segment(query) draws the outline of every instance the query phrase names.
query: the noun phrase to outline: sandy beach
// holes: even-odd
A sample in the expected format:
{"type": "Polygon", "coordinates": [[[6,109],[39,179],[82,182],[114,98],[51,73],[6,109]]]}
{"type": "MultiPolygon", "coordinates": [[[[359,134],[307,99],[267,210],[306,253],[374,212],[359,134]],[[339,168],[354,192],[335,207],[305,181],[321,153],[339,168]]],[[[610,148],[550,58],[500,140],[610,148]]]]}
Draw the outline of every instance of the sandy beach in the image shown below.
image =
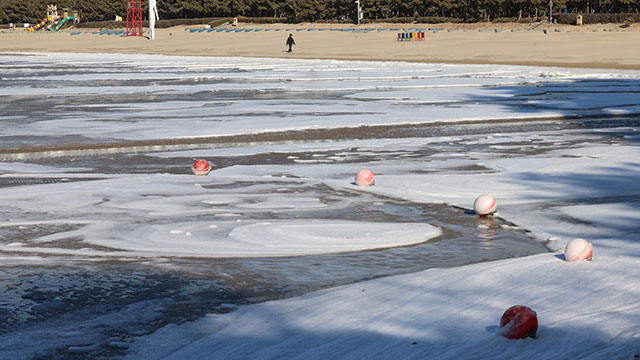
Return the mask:
{"type": "Polygon", "coordinates": [[[227,56],[318,59],[370,60],[448,63],[530,65],[594,68],[640,69],[640,25],[636,24],[623,29],[619,24],[572,26],[568,25],[500,24],[370,24],[361,26],[333,24],[278,24],[268,25],[240,24],[239,28],[248,32],[190,32],[196,26],[157,29],[155,41],[142,37],[125,37],[117,35],[100,35],[91,33],[91,29],[66,30],[56,33],[42,32],[6,31],[0,32],[0,52],[48,52],[129,53],[206,56],[227,56]],[[438,30],[426,31],[425,41],[407,42],[396,42],[398,33],[405,29],[410,32],[417,28],[438,30]],[[289,33],[293,34],[296,42],[293,53],[286,53],[285,41],[289,33]],[[336,31],[340,29],[354,29],[357,31],[336,31]]]}

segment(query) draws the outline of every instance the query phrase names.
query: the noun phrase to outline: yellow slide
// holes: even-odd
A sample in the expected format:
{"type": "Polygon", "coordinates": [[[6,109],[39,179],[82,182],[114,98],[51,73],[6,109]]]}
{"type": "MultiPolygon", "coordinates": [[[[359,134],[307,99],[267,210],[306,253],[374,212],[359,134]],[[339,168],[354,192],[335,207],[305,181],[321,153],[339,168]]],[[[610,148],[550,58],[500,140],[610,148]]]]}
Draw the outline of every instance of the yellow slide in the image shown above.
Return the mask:
{"type": "Polygon", "coordinates": [[[36,31],[38,30],[47,24],[47,22],[53,21],[53,19],[49,17],[44,19],[41,22],[27,29],[26,31],[36,31]]]}

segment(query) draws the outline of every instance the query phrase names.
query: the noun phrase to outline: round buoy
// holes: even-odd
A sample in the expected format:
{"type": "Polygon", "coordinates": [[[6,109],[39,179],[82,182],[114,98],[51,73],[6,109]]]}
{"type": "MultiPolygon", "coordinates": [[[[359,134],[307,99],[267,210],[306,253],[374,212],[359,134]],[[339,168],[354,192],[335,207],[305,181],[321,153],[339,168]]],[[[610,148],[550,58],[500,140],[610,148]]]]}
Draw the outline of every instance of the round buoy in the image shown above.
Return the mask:
{"type": "Polygon", "coordinates": [[[584,239],[580,238],[575,238],[566,245],[565,252],[565,261],[572,261],[591,260],[593,255],[593,248],[592,244],[588,241],[584,239]]]}
{"type": "Polygon", "coordinates": [[[367,169],[363,169],[359,171],[358,172],[355,177],[355,183],[360,186],[367,186],[374,185],[375,179],[373,172],[367,169]]]}
{"type": "Polygon", "coordinates": [[[199,159],[194,162],[194,163],[192,167],[192,170],[195,175],[208,175],[211,170],[211,167],[208,161],[203,159],[199,159]]]}
{"type": "Polygon", "coordinates": [[[481,216],[490,215],[496,212],[497,208],[497,202],[495,198],[490,195],[484,194],[479,196],[478,196],[474,202],[473,206],[474,210],[477,214],[481,216]]]}
{"type": "Polygon", "coordinates": [[[537,316],[536,312],[526,306],[516,305],[506,310],[501,319],[500,324],[501,331],[504,336],[510,339],[520,339],[526,337],[530,337],[535,338],[538,326],[537,316]]]}

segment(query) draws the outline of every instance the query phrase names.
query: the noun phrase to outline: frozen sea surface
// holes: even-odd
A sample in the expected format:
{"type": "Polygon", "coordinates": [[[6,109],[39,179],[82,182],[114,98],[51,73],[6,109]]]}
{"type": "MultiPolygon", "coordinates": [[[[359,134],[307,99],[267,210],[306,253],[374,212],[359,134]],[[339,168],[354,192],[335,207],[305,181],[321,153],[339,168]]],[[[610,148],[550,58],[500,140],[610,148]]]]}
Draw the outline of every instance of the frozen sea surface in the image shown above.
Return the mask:
{"type": "MultiPolygon", "coordinates": [[[[0,251],[3,294],[0,305],[0,358],[51,358],[122,357],[133,345],[139,357],[162,357],[213,330],[189,328],[172,333],[171,328],[211,313],[225,314],[242,305],[293,297],[312,291],[389,276],[560,250],[571,233],[594,236],[592,227],[613,224],[624,240],[637,235],[636,217],[624,215],[638,208],[636,147],[640,112],[640,74],[636,72],[501,66],[112,55],[62,54],[0,55],[0,159],[0,251]],[[501,210],[496,218],[480,219],[469,210],[474,198],[484,191],[496,195],[501,210]],[[355,172],[366,166],[377,175],[375,187],[363,188],[352,184],[355,172]],[[190,175],[190,163],[206,157],[215,169],[207,178],[190,175]],[[613,223],[589,214],[613,211],[618,215],[613,223]],[[161,337],[162,333],[173,334],[174,344],[161,337]],[[29,339],[43,339],[36,348],[29,339]],[[159,333],[134,341],[160,328],[159,333]]],[[[239,350],[222,335],[228,356],[239,350]]],[[[243,350],[252,352],[267,345],[257,342],[243,350]]],[[[202,353],[195,347],[183,352],[197,358],[202,353]]]]}
{"type": "Polygon", "coordinates": [[[121,142],[125,141],[187,138],[256,133],[384,125],[437,123],[488,120],[638,114],[640,110],[638,72],[504,66],[428,64],[413,63],[187,57],[93,54],[58,54],[0,55],[0,121],[3,125],[0,137],[3,149],[121,142]]]}

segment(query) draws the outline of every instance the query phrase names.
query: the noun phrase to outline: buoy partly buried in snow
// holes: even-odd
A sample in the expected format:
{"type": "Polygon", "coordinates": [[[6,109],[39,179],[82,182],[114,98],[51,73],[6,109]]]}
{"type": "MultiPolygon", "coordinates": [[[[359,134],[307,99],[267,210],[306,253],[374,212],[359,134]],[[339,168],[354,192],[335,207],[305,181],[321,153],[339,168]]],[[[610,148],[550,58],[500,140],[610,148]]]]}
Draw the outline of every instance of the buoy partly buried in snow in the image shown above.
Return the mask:
{"type": "Polygon", "coordinates": [[[478,215],[483,216],[490,215],[496,212],[497,208],[497,202],[495,198],[490,195],[484,194],[479,196],[478,196],[474,202],[473,206],[474,210],[478,215]]]}
{"type": "Polygon", "coordinates": [[[374,185],[375,179],[373,172],[367,169],[363,169],[359,171],[358,172],[355,177],[355,183],[360,186],[367,186],[374,185]]]}
{"type": "Polygon", "coordinates": [[[538,325],[537,316],[536,312],[526,306],[516,305],[506,310],[501,319],[500,324],[501,331],[504,336],[510,339],[520,339],[526,337],[530,337],[535,338],[536,336],[538,325]]]}
{"type": "Polygon", "coordinates": [[[565,261],[572,261],[591,260],[593,255],[593,248],[592,244],[588,241],[584,239],[580,238],[575,238],[566,245],[565,252],[565,261]]]}
{"type": "Polygon", "coordinates": [[[203,159],[197,159],[192,166],[192,170],[195,175],[208,175],[211,170],[211,167],[208,161],[203,159]]]}

